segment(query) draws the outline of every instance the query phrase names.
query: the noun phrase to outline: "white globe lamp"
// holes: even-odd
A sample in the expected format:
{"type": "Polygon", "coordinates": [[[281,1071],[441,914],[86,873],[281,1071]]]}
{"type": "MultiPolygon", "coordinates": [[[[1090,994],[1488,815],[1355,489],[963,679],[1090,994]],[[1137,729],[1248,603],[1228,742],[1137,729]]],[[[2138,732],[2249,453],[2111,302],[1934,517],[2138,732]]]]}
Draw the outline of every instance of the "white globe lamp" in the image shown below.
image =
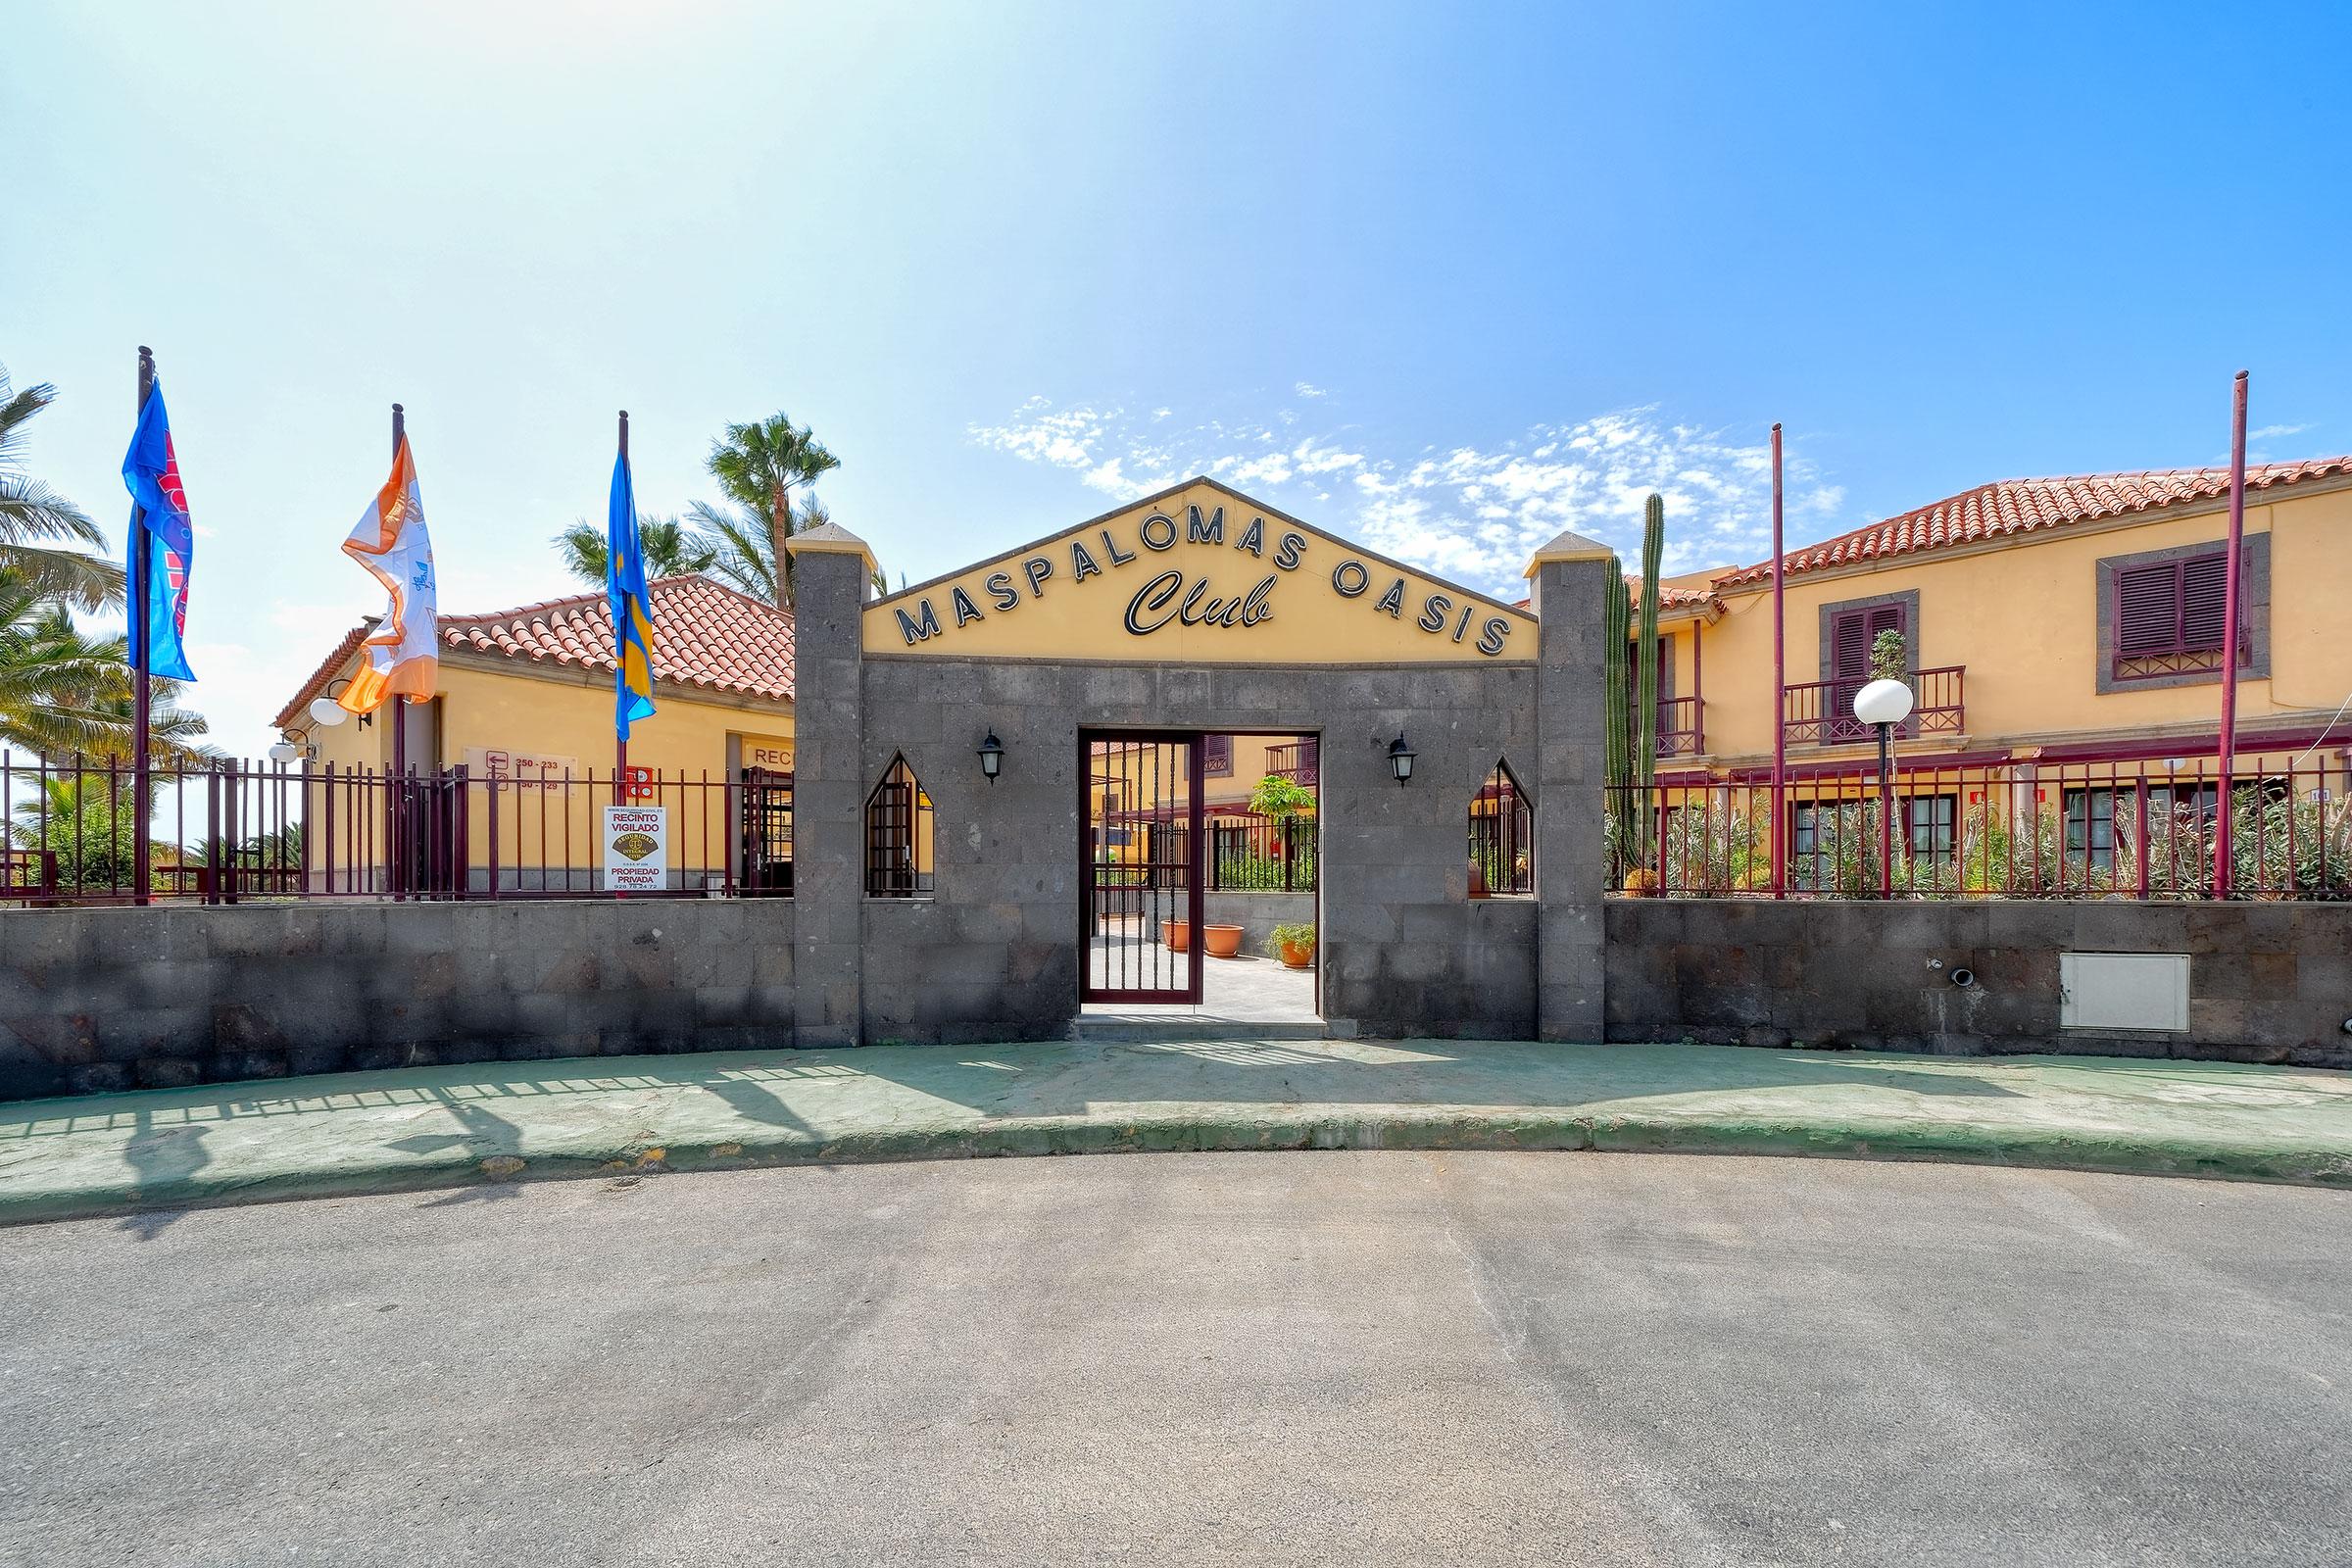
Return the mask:
{"type": "Polygon", "coordinates": [[[310,715],[316,723],[327,727],[338,725],[350,716],[348,711],[331,698],[320,697],[314,700],[309,707],[310,715]]]}

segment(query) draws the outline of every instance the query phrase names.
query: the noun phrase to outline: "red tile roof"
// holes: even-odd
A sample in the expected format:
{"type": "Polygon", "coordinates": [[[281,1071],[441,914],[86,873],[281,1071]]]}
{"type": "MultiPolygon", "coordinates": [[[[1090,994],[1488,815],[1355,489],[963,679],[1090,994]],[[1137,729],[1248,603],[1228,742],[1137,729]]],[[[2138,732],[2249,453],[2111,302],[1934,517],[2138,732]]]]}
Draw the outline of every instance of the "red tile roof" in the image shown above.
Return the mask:
{"type": "MultiPolygon", "coordinates": [[[[1908,513],[1785,554],[1784,573],[1795,574],[1891,557],[1924,554],[1981,541],[2019,539],[2050,529],[2180,504],[2227,499],[2230,476],[2227,466],[1998,481],[1908,513]]],[[[2352,456],[2250,466],[2245,478],[2249,492],[2310,479],[2352,474],[2352,456]]],[[[1770,582],[1770,560],[1716,576],[1717,589],[1770,582]]]]}
{"type": "MultiPolygon", "coordinates": [[[[1717,605],[1717,598],[1710,590],[1660,585],[1660,607],[1662,611],[1717,605]]],[[[1629,595],[1638,611],[1640,602],[1641,580],[1638,575],[1628,575],[1626,579],[1629,595]]],[[[1524,596],[1513,602],[1513,608],[1533,612],[1533,596],[1524,596]]]]}
{"type": "MultiPolygon", "coordinates": [[[[785,701],[794,696],[795,628],[793,615],[697,574],[661,578],[648,585],[654,619],[653,661],[661,682],[785,701]]],[[[439,640],[449,649],[609,671],[614,669],[609,603],[599,591],[485,614],[439,616],[439,640]]],[[[371,617],[349,633],[278,714],[275,724],[284,729],[349,660],[374,622],[371,617]]]]}
{"type": "MultiPolygon", "coordinates": [[[[697,574],[659,578],[648,586],[654,624],[653,659],[658,677],[664,682],[789,701],[794,695],[795,628],[792,614],[697,574]]],[[[487,614],[440,616],[440,640],[450,648],[609,671],[614,668],[611,611],[602,591],[487,614]]]]}
{"type": "MultiPolygon", "coordinates": [[[[1706,606],[1715,602],[1715,596],[1710,589],[1673,586],[1661,583],[1659,593],[1660,610],[1668,610],[1706,606]]],[[[1627,574],[1626,583],[1637,610],[1640,604],[1642,580],[1638,574],[1627,574]]]]}

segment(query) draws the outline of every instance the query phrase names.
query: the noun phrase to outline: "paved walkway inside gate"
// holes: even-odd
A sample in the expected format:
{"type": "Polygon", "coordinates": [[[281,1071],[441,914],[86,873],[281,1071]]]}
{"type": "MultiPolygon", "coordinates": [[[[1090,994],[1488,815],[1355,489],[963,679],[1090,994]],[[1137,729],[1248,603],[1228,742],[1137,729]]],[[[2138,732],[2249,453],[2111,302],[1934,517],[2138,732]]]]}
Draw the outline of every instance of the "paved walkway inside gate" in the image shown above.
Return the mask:
{"type": "MultiPolygon", "coordinates": [[[[0,1104],[0,1222],[405,1189],[453,1188],[439,1202],[497,1200],[517,1179],[614,1176],[768,1164],[1143,1151],[1370,1148],[1689,1152],[1934,1159],[2352,1186],[2352,1074],[2213,1063],[2056,1056],[1964,1058],[1712,1047],[1237,1039],[767,1052],[436,1067],[0,1104]]],[[[125,1220],[134,1229],[170,1224],[169,1214],[125,1220]]]]}
{"type": "Polygon", "coordinates": [[[1088,1004],[1082,1010],[1081,1028],[1101,1022],[1144,1028],[1153,1024],[1185,1024],[1200,1027],[1229,1026],[1223,1032],[1244,1034],[1279,1025],[1282,1038],[1316,1038],[1324,1032],[1315,1004],[1315,977],[1312,970],[1293,970],[1271,957],[1245,954],[1232,958],[1202,958],[1202,1002],[1199,1004],[1132,1002],[1088,1004]]]}

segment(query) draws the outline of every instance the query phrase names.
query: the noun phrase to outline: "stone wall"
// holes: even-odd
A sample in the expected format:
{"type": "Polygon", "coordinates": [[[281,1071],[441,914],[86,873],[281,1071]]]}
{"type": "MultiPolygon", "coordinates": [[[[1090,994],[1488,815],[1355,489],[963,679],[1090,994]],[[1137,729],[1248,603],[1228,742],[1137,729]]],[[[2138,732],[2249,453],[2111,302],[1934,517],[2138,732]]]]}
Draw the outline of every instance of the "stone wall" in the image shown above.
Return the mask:
{"type": "Polygon", "coordinates": [[[786,900],[667,900],[391,905],[373,903],[0,911],[0,1097],[15,1098],[426,1063],[753,1048],[794,1044],[794,906],[786,900]]]}
{"type": "MultiPolygon", "coordinates": [[[[1469,807],[1498,758],[1531,774],[1537,750],[1536,671],[1527,664],[1268,667],[1104,664],[870,656],[863,661],[863,779],[874,781],[903,754],[935,806],[936,894],[932,900],[865,900],[864,1038],[870,1041],[1054,1037],[1074,1018],[1080,1002],[1080,730],[1097,725],[1320,734],[1323,1013],[1337,1030],[1383,1036],[1437,1033],[1527,1039],[1534,1031],[1536,911],[1532,902],[1470,900],[1464,827],[1469,807]],[[1397,785],[1386,750],[1400,731],[1419,753],[1412,782],[1397,785]],[[992,728],[1006,749],[1001,778],[984,780],[974,751],[992,728]]],[[[1569,867],[1556,880],[1567,903],[1582,885],[1569,867]]],[[[809,826],[796,817],[797,850],[809,854],[809,826]]],[[[1570,800],[1566,808],[1598,817],[1592,802],[1570,800]]]]}
{"type": "Polygon", "coordinates": [[[2183,905],[2048,901],[1924,903],[1613,899],[1607,903],[1606,1039],[1781,1046],[1790,1044],[1952,1053],[2074,1052],[2352,1066],[2352,1039],[2341,1028],[2352,1012],[2352,906],[2280,903],[2183,905]],[[2185,1034],[2099,1033],[2060,1029],[2059,955],[2069,952],[2183,953],[2190,956],[2189,1030],[2185,1034]],[[1964,991],[1949,982],[1953,967],[1971,969],[1977,983],[1964,991]]]}
{"type": "Polygon", "coordinates": [[[1244,926],[1243,953],[1262,956],[1265,943],[1274,926],[1282,924],[1313,925],[1316,920],[1316,900],[1313,892],[1211,892],[1204,895],[1204,922],[1244,926]]]}

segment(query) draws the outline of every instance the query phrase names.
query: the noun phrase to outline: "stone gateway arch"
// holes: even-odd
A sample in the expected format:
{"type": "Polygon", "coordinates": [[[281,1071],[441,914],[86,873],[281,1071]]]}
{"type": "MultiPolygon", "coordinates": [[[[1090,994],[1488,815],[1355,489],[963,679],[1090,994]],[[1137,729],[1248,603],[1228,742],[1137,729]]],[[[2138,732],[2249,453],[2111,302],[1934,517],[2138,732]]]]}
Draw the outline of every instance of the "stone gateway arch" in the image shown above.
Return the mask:
{"type": "Polygon", "coordinates": [[[1608,550],[1565,534],[1530,563],[1534,613],[1363,549],[1206,478],[1198,478],[922,584],[872,599],[870,551],[833,524],[792,538],[798,583],[794,965],[801,1045],[1038,1038],[1062,1033],[1078,1015],[1092,907],[1083,863],[1084,737],[1275,732],[1320,738],[1320,1008],[1333,1034],[1600,1040],[1603,1026],[1602,631],[1608,550]],[[1533,808],[1532,896],[1475,897],[1464,814],[1500,763],[1533,808]],[[1416,756],[1403,783],[1390,756],[1399,738],[1416,756]],[[978,754],[994,738],[993,777],[978,754]]]}

